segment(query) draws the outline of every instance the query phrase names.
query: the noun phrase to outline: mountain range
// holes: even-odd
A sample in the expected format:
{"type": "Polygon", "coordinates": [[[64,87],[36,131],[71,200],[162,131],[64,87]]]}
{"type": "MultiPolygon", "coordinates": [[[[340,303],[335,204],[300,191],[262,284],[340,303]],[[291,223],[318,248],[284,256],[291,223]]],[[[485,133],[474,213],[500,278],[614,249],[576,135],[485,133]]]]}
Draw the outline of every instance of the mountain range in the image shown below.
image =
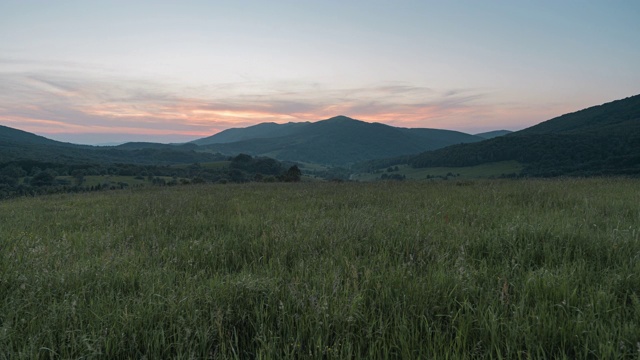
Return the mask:
{"type": "Polygon", "coordinates": [[[186,144],[128,143],[117,146],[99,147],[60,142],[5,126],[0,126],[0,163],[21,160],[34,160],[61,163],[119,163],[160,165],[219,161],[241,153],[283,160],[370,169],[375,165],[408,164],[414,167],[462,167],[502,161],[517,161],[525,167],[520,176],[556,176],[561,175],[584,176],[617,174],[640,175],[640,95],[630,97],[560,116],[523,130],[512,132],[502,130],[474,135],[448,130],[405,128],[361,121],[342,116],[319,121],[281,124],[263,123],[245,128],[231,129],[186,144]]]}
{"type": "Polygon", "coordinates": [[[144,142],[131,142],[115,146],[87,146],[60,142],[8,127],[0,127],[0,162],[29,159],[53,162],[85,163],[90,162],[110,162],[144,164],[162,164],[203,162],[219,160],[221,156],[234,156],[241,153],[262,157],[269,157],[280,160],[343,166],[374,159],[416,154],[424,151],[437,149],[456,144],[478,142],[490,137],[501,135],[504,131],[474,135],[448,130],[395,127],[379,123],[370,123],[341,116],[315,122],[306,122],[279,124],[273,123],[263,123],[248,127],[228,129],[214,135],[183,144],[164,144],[144,142]]]}
{"type": "Polygon", "coordinates": [[[194,141],[193,143],[211,151],[229,154],[246,153],[251,155],[272,157],[281,160],[295,161],[342,166],[373,159],[403,155],[415,154],[423,151],[432,150],[455,144],[477,142],[485,139],[481,136],[477,136],[455,131],[420,128],[407,128],[395,127],[379,123],[370,123],[341,116],[315,122],[289,123],[285,124],[265,123],[245,128],[226,130],[212,136],[194,141]]]}

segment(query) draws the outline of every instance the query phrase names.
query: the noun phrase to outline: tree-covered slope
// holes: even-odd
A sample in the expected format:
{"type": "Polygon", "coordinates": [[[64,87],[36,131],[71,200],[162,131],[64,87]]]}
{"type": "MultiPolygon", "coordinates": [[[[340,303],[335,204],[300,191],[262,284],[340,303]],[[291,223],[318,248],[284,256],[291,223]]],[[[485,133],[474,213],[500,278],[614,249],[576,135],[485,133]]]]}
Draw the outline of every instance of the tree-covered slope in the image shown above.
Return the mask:
{"type": "Polygon", "coordinates": [[[483,140],[481,137],[457,131],[425,128],[398,128],[400,131],[418,139],[421,146],[426,146],[430,149],[436,149],[452,145],[452,144],[469,143],[477,142],[483,140]]]}
{"type": "Polygon", "coordinates": [[[53,140],[31,133],[17,129],[5,126],[0,125],[0,144],[32,144],[45,145],[68,146],[78,147],[79,145],[70,144],[53,140]]]}
{"type": "Polygon", "coordinates": [[[573,113],[566,114],[520,131],[516,133],[522,135],[545,134],[573,134],[600,133],[603,135],[621,135],[626,127],[635,127],[640,120],[640,95],[634,96],[581,110],[573,113]]]}
{"type": "Polygon", "coordinates": [[[497,137],[506,135],[512,133],[512,131],[506,130],[496,130],[492,131],[475,134],[475,136],[481,137],[485,139],[489,139],[497,137]]]}
{"type": "Polygon", "coordinates": [[[181,145],[177,146],[147,143],[134,143],[126,144],[116,147],[101,147],[71,144],[56,141],[30,133],[4,126],[0,126],[0,164],[13,161],[30,160],[55,163],[77,164],[86,163],[116,163],[139,164],[164,164],[187,163],[216,161],[221,159],[222,155],[194,151],[195,145],[181,145]]]}
{"type": "Polygon", "coordinates": [[[526,165],[523,174],[537,176],[575,175],[626,174],[640,174],[640,94],[626,99],[616,101],[558,117],[521,131],[477,143],[452,146],[434,151],[426,152],[411,158],[408,163],[415,167],[454,166],[469,166],[498,161],[515,160],[526,165]]]}
{"type": "Polygon", "coordinates": [[[168,144],[148,142],[128,142],[123,144],[111,147],[120,150],[130,150],[153,149],[176,150],[195,150],[199,147],[195,144],[191,143],[172,144],[168,144]]]}
{"type": "Polygon", "coordinates": [[[301,123],[288,123],[284,124],[270,123],[262,123],[244,128],[235,128],[227,129],[211,136],[193,141],[192,144],[203,145],[229,143],[253,139],[278,137],[290,135],[299,129],[309,124],[308,122],[303,122],[301,123]]]}
{"type": "MultiPolygon", "coordinates": [[[[230,154],[241,153],[268,156],[283,160],[300,161],[336,165],[345,165],[367,160],[403,155],[412,154],[453,144],[480,141],[480,137],[448,130],[400,128],[378,123],[370,123],[353,119],[343,116],[311,123],[300,123],[299,127],[288,127],[289,135],[275,136],[264,136],[250,130],[256,137],[240,141],[205,145],[208,149],[230,154]]],[[[270,129],[273,124],[268,124],[270,129]]]]}

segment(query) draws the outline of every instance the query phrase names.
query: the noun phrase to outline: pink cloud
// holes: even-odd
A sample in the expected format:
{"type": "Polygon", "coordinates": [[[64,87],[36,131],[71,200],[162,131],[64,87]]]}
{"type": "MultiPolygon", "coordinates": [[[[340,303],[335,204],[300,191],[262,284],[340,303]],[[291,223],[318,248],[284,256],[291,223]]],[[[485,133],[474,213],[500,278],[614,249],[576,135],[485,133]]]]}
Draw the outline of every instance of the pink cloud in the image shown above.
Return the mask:
{"type": "Polygon", "coordinates": [[[231,127],[243,127],[262,122],[278,122],[316,121],[338,115],[344,115],[369,122],[381,122],[397,126],[442,128],[472,132],[504,128],[524,127],[563,113],[556,107],[526,107],[516,104],[492,104],[482,91],[471,89],[446,90],[439,92],[430,88],[400,84],[387,84],[367,86],[359,88],[331,89],[315,84],[283,84],[280,91],[266,90],[260,92],[260,84],[242,84],[217,87],[197,93],[176,88],[172,94],[165,86],[149,82],[105,81],[58,77],[44,74],[12,75],[0,74],[0,79],[16,90],[0,98],[0,122],[28,131],[44,134],[116,133],[204,137],[231,127]]]}

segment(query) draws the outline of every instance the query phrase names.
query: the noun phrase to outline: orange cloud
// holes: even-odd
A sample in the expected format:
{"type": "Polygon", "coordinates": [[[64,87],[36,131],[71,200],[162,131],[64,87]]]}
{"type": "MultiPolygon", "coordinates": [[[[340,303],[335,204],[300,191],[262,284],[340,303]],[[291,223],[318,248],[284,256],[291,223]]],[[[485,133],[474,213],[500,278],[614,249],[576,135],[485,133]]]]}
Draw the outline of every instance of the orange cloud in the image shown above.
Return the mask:
{"type": "Polygon", "coordinates": [[[515,104],[501,104],[488,102],[482,93],[472,89],[439,92],[429,88],[399,84],[387,84],[345,89],[324,89],[316,83],[306,87],[296,83],[286,91],[266,91],[262,95],[257,87],[245,84],[194,94],[184,90],[185,96],[179,96],[169,93],[159,84],[144,83],[123,87],[124,81],[102,82],[58,79],[48,75],[34,75],[27,77],[14,76],[6,78],[12,87],[20,90],[0,98],[0,122],[29,131],[43,134],[122,133],[147,135],[177,135],[199,137],[208,136],[231,127],[244,127],[267,121],[279,123],[320,120],[343,114],[361,120],[406,127],[430,127],[465,131],[521,128],[563,113],[556,107],[528,107],[515,104]],[[250,91],[242,93],[248,86],[250,91]]]}
{"type": "Polygon", "coordinates": [[[41,132],[45,130],[56,132],[65,132],[84,131],[88,129],[82,126],[68,123],[61,121],[52,120],[21,116],[14,116],[10,117],[0,117],[0,121],[8,126],[15,127],[26,131],[35,132],[41,132]]]}

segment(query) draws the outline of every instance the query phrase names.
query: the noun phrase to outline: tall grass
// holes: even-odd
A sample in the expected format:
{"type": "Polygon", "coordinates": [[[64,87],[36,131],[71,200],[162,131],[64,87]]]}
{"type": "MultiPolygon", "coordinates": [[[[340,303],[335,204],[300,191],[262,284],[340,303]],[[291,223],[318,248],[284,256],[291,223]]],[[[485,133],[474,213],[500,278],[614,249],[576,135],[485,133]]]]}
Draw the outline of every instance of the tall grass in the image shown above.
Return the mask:
{"type": "Polygon", "coordinates": [[[0,358],[127,358],[392,359],[396,358],[595,359],[639,358],[640,346],[640,181],[592,179],[417,183],[347,183],[212,185],[143,189],[10,200],[0,203],[0,358]]]}

